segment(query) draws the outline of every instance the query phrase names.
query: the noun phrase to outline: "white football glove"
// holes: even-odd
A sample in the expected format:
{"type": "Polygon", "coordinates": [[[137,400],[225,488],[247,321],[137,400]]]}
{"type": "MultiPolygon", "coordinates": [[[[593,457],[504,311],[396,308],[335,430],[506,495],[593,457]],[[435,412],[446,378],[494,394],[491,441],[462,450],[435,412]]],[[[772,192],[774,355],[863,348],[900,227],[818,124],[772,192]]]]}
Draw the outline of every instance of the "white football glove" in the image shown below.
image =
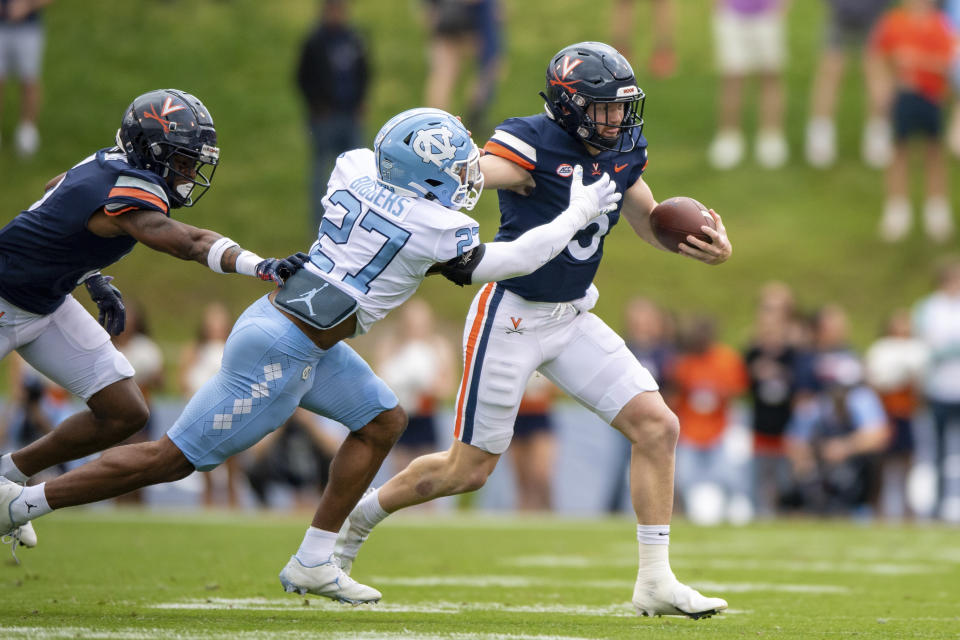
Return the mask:
{"type": "Polygon", "coordinates": [[[622,195],[616,191],[617,186],[605,172],[597,181],[587,186],[583,186],[583,169],[581,165],[576,165],[571,181],[569,211],[575,215],[579,215],[582,222],[579,226],[584,226],[595,217],[615,211],[622,195]]]}

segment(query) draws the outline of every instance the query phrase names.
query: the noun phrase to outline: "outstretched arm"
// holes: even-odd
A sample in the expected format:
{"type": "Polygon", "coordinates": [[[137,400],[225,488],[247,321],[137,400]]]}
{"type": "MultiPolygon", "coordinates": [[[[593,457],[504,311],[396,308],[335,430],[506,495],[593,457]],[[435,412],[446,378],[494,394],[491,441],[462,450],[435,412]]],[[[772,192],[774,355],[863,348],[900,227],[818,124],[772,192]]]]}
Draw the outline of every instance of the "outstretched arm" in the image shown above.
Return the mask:
{"type": "Polygon", "coordinates": [[[527,274],[536,270],[558,255],[567,245],[575,234],[595,217],[615,210],[621,196],[616,190],[616,186],[606,174],[589,186],[582,185],[582,167],[578,165],[572,177],[569,207],[550,222],[533,228],[512,241],[484,243],[467,254],[440,266],[439,270],[444,276],[461,285],[495,281],[527,274]]]}
{"type": "Polygon", "coordinates": [[[279,285],[302,266],[303,261],[297,254],[281,260],[272,258],[264,259],[258,255],[239,246],[236,242],[213,231],[196,227],[172,219],[157,211],[137,210],[109,218],[121,232],[131,236],[148,247],[181,259],[197,261],[218,273],[234,272],[273,281],[279,285]]]}

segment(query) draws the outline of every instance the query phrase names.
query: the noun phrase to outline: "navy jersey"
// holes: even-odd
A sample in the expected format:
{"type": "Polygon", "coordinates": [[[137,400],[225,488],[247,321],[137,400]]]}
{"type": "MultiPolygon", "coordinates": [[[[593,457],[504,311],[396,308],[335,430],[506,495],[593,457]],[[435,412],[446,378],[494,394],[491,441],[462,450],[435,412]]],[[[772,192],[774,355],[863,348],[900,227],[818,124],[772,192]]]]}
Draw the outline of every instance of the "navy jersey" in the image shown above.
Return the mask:
{"type": "MultiPolygon", "coordinates": [[[[641,177],[647,161],[647,142],[638,132],[635,150],[626,153],[605,150],[592,157],[582,142],[569,134],[545,114],[509,119],[498,126],[484,150],[512,161],[529,171],[537,185],[528,197],[506,189],[498,192],[501,221],[495,240],[513,240],[531,228],[549,222],[569,206],[570,179],[576,164],[583,165],[584,184],[590,184],[606,173],[613,179],[622,194],[641,177]]],[[[602,255],[604,238],[619,220],[620,204],[617,210],[594,220],[576,234],[563,252],[532,274],[503,281],[502,286],[528,300],[544,302],[564,302],[582,297],[593,280],[602,255]]]]}
{"type": "Polygon", "coordinates": [[[95,235],[85,227],[93,213],[103,209],[107,215],[120,215],[133,209],[151,209],[169,215],[169,197],[164,183],[158,175],[128,165],[125,155],[115,148],[101,150],[85,159],[67,172],[63,179],[28,209],[18,215],[0,231],[0,297],[27,311],[45,315],[53,312],[83,277],[114,263],[132,250],[137,241],[129,235],[106,238],[95,235]]]}

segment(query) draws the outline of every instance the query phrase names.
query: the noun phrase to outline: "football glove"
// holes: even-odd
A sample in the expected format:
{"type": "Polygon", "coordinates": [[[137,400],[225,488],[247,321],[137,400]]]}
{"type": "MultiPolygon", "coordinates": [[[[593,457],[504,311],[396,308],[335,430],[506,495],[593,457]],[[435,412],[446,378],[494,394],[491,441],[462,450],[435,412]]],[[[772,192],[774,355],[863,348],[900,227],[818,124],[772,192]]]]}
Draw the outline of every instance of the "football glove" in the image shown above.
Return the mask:
{"type": "Polygon", "coordinates": [[[99,312],[98,322],[112,335],[116,336],[123,332],[125,325],[125,307],[122,301],[122,296],[120,291],[109,282],[114,278],[97,273],[87,278],[84,283],[92,299],[97,305],[99,312]]]}
{"type": "Polygon", "coordinates": [[[260,280],[276,282],[277,286],[282,287],[286,279],[290,277],[304,266],[304,264],[310,260],[309,255],[302,252],[298,252],[283,259],[271,258],[265,259],[256,265],[256,275],[260,280]]]}

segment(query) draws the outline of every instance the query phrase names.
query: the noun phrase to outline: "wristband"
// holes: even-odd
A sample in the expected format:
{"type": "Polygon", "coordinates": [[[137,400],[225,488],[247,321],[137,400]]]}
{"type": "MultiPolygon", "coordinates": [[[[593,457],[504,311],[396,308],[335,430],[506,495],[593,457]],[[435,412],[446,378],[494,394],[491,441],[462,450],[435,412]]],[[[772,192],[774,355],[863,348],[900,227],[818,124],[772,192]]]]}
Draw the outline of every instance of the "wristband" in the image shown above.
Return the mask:
{"type": "Polygon", "coordinates": [[[264,260],[262,257],[248,250],[243,250],[241,254],[237,257],[235,265],[235,271],[239,274],[255,277],[257,276],[256,269],[257,265],[264,260]]]}
{"type": "Polygon", "coordinates": [[[240,246],[234,241],[227,237],[222,237],[213,243],[208,252],[207,259],[208,268],[217,273],[224,273],[221,263],[223,255],[228,248],[235,246],[240,246]]]}

